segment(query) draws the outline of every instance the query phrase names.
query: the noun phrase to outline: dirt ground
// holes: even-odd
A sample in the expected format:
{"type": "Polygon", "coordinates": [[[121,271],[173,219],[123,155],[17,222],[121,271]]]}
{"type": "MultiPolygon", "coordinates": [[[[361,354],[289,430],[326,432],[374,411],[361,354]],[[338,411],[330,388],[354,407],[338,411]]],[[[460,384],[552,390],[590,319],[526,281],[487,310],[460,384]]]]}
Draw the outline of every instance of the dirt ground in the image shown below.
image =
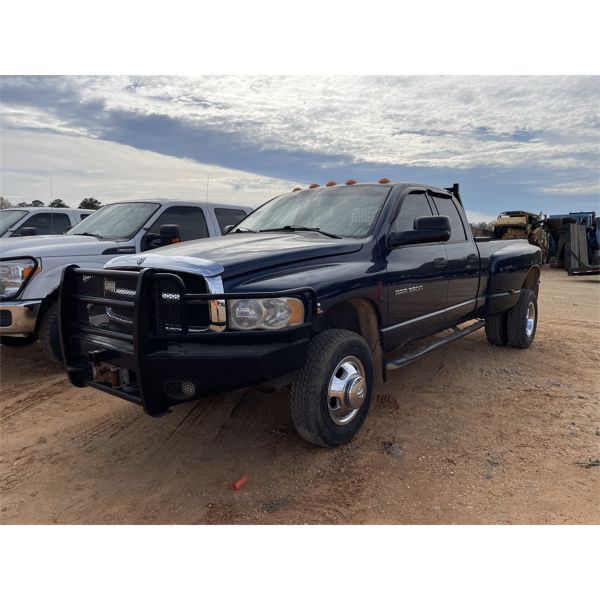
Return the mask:
{"type": "Polygon", "coordinates": [[[600,523],[600,467],[589,464],[600,459],[600,277],[569,277],[562,271],[545,270],[542,276],[539,325],[535,342],[528,351],[488,346],[481,330],[391,374],[387,383],[378,385],[368,420],[353,443],[330,451],[313,447],[294,434],[285,393],[268,394],[248,389],[179,406],[168,416],[153,420],[135,406],[97,391],[70,387],[63,372],[46,364],[37,344],[27,348],[1,348],[0,460],[0,523],[260,523],[398,523],[411,524],[476,523],[600,523]],[[227,486],[245,473],[249,482],[237,493],[227,486]]]}

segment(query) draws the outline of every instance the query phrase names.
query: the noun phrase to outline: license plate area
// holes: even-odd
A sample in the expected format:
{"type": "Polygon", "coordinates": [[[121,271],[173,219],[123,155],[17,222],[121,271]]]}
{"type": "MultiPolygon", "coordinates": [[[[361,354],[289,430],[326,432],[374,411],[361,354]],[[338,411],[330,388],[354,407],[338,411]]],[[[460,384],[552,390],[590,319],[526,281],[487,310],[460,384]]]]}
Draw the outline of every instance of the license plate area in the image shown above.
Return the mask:
{"type": "Polygon", "coordinates": [[[121,388],[130,384],[129,370],[112,365],[107,363],[92,364],[93,381],[97,383],[107,383],[113,388],[121,388]]]}

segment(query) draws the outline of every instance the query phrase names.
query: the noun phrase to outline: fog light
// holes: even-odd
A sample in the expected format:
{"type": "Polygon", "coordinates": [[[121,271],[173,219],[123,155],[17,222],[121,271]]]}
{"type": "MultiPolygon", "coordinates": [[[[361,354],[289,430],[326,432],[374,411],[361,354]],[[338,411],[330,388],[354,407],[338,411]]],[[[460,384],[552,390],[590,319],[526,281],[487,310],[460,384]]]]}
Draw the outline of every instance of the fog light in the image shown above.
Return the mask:
{"type": "Polygon", "coordinates": [[[171,399],[179,401],[190,400],[196,395],[196,387],[194,383],[190,381],[174,380],[168,380],[165,385],[165,394],[171,399]]]}

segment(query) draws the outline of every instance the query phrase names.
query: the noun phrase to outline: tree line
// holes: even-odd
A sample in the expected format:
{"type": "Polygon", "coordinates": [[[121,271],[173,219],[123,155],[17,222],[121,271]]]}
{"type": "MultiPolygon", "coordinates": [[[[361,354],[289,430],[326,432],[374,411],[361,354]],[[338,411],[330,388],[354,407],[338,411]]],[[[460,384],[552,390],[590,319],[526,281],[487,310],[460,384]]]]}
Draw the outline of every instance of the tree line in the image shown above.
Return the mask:
{"type": "MultiPolygon", "coordinates": [[[[0,209],[20,207],[43,207],[45,206],[44,202],[36,199],[30,202],[21,202],[15,205],[14,205],[6,198],[0,196],[0,209]]],[[[88,198],[84,198],[79,204],[77,208],[82,209],[98,210],[102,206],[101,202],[97,199],[90,197],[88,198]]],[[[48,208],[70,208],[61,198],[57,198],[48,203],[48,208]]]]}

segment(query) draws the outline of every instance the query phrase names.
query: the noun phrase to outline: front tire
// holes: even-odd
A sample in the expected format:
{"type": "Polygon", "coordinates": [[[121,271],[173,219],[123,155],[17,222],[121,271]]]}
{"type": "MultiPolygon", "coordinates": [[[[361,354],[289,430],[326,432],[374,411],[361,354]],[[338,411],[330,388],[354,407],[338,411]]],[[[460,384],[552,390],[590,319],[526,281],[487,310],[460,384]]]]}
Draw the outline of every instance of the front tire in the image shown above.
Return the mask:
{"type": "Polygon", "coordinates": [[[349,442],[357,434],[365,419],[371,403],[373,384],[373,366],[372,355],[366,340],[350,330],[334,329],[319,333],[311,342],[304,367],[297,373],[293,381],[290,398],[292,420],[299,435],[312,444],[323,447],[334,447],[349,442]]]}
{"type": "Polygon", "coordinates": [[[538,316],[537,296],[533,290],[529,289],[522,289],[518,303],[507,313],[507,328],[508,342],[512,347],[524,349],[529,347],[533,341],[536,332],[538,316]]]}
{"type": "Polygon", "coordinates": [[[44,353],[50,361],[57,365],[63,365],[60,341],[58,315],[58,304],[56,301],[48,306],[41,318],[39,329],[39,339],[44,353]]]}

